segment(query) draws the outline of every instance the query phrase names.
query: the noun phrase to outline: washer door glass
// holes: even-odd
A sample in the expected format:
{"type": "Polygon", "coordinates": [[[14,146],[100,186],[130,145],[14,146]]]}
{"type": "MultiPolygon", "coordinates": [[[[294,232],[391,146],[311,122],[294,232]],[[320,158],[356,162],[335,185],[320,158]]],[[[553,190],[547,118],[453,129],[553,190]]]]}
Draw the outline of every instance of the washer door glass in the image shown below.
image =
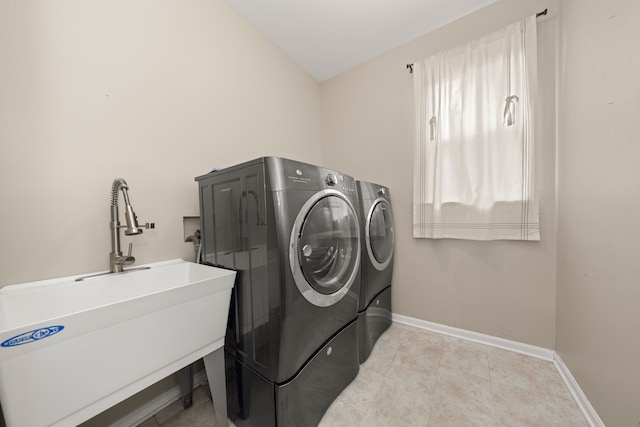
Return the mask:
{"type": "Polygon", "coordinates": [[[374,202],[373,206],[367,219],[366,230],[366,235],[367,247],[371,261],[379,271],[387,267],[392,257],[394,244],[393,215],[389,204],[385,199],[381,198],[374,202]]]}
{"type": "Polygon", "coordinates": [[[300,235],[298,249],[301,269],[310,286],[317,291],[323,294],[333,294],[346,284],[356,267],[355,262],[359,243],[357,230],[358,226],[351,208],[343,199],[333,196],[329,196],[319,200],[311,209],[304,222],[300,235]]]}
{"type": "Polygon", "coordinates": [[[334,190],[324,190],[314,195],[305,205],[298,215],[292,231],[290,251],[291,268],[297,287],[308,301],[318,306],[328,306],[334,304],[345,296],[356,279],[360,262],[360,243],[359,226],[356,212],[350,201],[340,193],[334,190]]]}

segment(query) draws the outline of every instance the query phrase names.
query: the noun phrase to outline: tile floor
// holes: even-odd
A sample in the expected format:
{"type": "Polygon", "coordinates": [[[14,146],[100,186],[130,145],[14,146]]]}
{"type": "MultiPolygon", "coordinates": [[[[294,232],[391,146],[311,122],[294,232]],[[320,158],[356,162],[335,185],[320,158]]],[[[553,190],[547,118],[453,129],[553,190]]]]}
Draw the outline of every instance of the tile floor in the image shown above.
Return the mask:
{"type": "MultiPolygon", "coordinates": [[[[431,332],[394,322],[378,341],[369,359],[363,364],[357,377],[336,399],[321,421],[319,427],[364,426],[368,427],[409,426],[432,427],[446,426],[545,427],[588,427],[586,421],[552,363],[523,355],[431,332]]],[[[194,391],[194,406],[184,411],[179,400],[143,423],[141,427],[207,427],[216,425],[213,407],[207,386],[201,386],[194,391]]]]}

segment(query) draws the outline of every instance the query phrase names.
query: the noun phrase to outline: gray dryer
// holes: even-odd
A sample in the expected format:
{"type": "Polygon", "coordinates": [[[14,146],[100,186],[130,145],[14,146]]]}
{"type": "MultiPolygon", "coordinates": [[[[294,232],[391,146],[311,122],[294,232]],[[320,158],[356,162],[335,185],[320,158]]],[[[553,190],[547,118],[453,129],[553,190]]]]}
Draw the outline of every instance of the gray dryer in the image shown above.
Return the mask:
{"type": "Polygon", "coordinates": [[[380,336],[391,324],[391,289],[395,238],[394,237],[394,224],[389,191],[387,187],[369,182],[357,181],[361,230],[362,237],[361,280],[358,320],[359,359],[362,364],[369,356],[375,343],[380,336]]]}

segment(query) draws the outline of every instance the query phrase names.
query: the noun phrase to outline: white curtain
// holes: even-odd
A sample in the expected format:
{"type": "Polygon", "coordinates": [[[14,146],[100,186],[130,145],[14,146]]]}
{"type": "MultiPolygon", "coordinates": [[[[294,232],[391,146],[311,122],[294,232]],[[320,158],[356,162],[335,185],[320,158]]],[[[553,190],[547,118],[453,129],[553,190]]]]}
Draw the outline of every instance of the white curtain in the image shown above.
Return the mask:
{"type": "Polygon", "coordinates": [[[538,198],[536,193],[533,113],[537,65],[536,18],[533,16],[459,47],[438,54],[414,64],[414,98],[416,119],[413,226],[415,238],[454,238],[480,240],[539,240],[538,198]]]}

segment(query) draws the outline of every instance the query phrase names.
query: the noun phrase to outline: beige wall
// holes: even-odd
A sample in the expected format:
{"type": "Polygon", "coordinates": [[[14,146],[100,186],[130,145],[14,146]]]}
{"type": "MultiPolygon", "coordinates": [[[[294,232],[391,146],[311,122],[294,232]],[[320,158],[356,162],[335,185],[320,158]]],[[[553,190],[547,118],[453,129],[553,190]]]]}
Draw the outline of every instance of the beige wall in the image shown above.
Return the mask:
{"type": "MultiPolygon", "coordinates": [[[[221,0],[178,2],[165,1],[40,1],[0,2],[0,177],[2,184],[0,215],[0,285],[105,269],[109,250],[108,202],[111,180],[119,175],[129,181],[133,205],[142,220],[154,220],[159,228],[131,239],[139,263],[194,256],[190,244],[183,243],[182,217],[199,213],[195,177],[211,169],[262,155],[279,155],[331,166],[362,179],[386,184],[391,187],[397,230],[394,311],[409,316],[551,348],[556,348],[607,425],[636,425],[639,419],[640,301],[638,249],[640,238],[640,169],[634,163],[640,156],[638,129],[640,81],[640,4],[630,1],[560,0],[562,56],[559,62],[558,224],[556,228],[555,173],[554,45],[556,40],[557,1],[503,0],[343,74],[319,86],[221,0]],[[412,80],[404,65],[549,7],[551,16],[539,22],[539,38],[546,88],[541,97],[546,109],[539,130],[542,239],[540,243],[413,240],[411,236],[412,80]]],[[[109,416],[113,419],[136,407],[138,401],[128,401],[109,416]]],[[[163,391],[147,390],[145,400],[163,391]]]]}
{"type": "Polygon", "coordinates": [[[2,191],[0,210],[0,285],[108,269],[110,185],[116,176],[128,180],[133,208],[142,221],[155,221],[157,229],[123,240],[123,249],[132,241],[137,264],[179,257],[193,259],[193,244],[183,242],[182,216],[198,215],[198,193],[194,177],[209,172],[213,167],[229,165],[263,155],[278,155],[313,162],[320,161],[320,86],[222,0],[191,0],[184,2],[165,0],[130,1],[62,0],[53,2],[29,0],[0,2],[0,179],[2,191]]]}
{"type": "MultiPolygon", "coordinates": [[[[123,241],[124,250],[131,240],[138,264],[174,258],[194,259],[193,244],[183,242],[183,216],[198,216],[198,191],[194,178],[218,166],[229,165],[263,155],[278,155],[320,164],[320,86],[222,0],[159,0],[135,1],[60,0],[56,1],[0,1],[0,242],[0,287],[8,284],[108,269],[110,188],[114,177],[127,179],[133,208],[142,221],[155,221],[157,228],[123,241]]],[[[171,377],[91,420],[88,425],[107,425],[176,384],[171,377]]]]}
{"type": "Polygon", "coordinates": [[[607,426],[637,426],[640,422],[640,171],[638,164],[640,153],[640,2],[628,0],[563,0],[561,14],[563,41],[559,119],[560,126],[558,160],[558,201],[557,350],[607,426]]]}
{"type": "Polygon", "coordinates": [[[555,345],[555,162],[554,87],[556,10],[554,1],[504,0],[428,34],[321,84],[323,129],[323,158],[326,164],[362,179],[388,185],[391,191],[396,227],[396,250],[392,293],[395,313],[549,348],[555,345]],[[551,15],[539,23],[539,41],[541,78],[545,84],[541,102],[542,119],[538,129],[540,171],[542,242],[479,242],[456,240],[422,240],[412,238],[413,79],[404,66],[540,11],[548,7],[551,15]]]}

